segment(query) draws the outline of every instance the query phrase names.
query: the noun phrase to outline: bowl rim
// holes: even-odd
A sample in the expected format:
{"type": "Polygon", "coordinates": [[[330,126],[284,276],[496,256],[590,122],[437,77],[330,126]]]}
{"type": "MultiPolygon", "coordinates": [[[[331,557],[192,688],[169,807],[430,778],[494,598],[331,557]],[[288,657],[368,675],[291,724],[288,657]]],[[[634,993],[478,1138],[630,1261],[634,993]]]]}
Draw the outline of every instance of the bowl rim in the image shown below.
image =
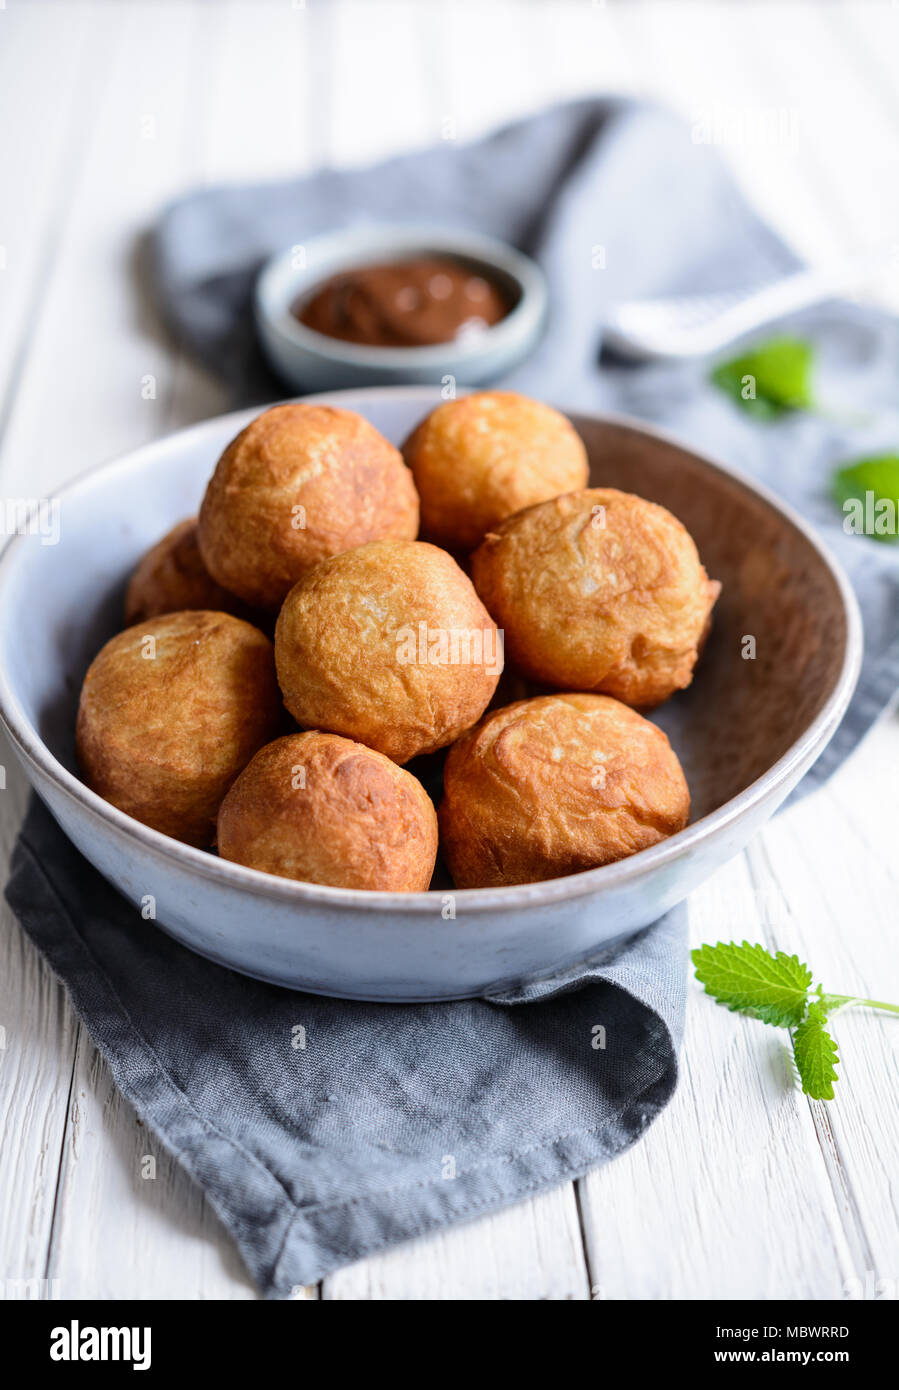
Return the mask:
{"type": "MultiPolygon", "coordinates": [[[[621,888],[686,855],[764,801],[823,749],[844,715],[860,672],[862,653],[862,621],[856,598],[842,567],[799,514],[763,485],[701,454],[677,436],[620,413],[580,411],[574,408],[569,412],[638,433],[686,453],[758,497],[789,521],[816,551],[834,581],[841,598],[846,620],[846,642],[842,665],[827,700],[803,733],[760,777],[720,807],[660,843],[614,863],[549,880],[500,888],[432,889],[411,893],[342,888],[283,878],[228,861],[178,841],[138,821],[100,797],[57,760],[34,729],[0,664],[0,721],[25,762],[50,781],[68,800],[120,837],[136,840],[142,848],[186,871],[193,871],[221,886],[256,892],[299,908],[306,902],[363,911],[379,910],[443,920],[434,906],[450,896],[463,902],[465,914],[558,905],[608,889],[621,888]]],[[[235,434],[269,404],[228,412],[174,432],[88,468],[55,491],[57,498],[105,485],[112,477],[140,468],[156,455],[170,450],[175,442],[189,439],[195,444],[233,429],[235,434]]],[[[335,397],[353,396],[353,409],[364,410],[366,399],[389,395],[420,398],[424,408],[433,407],[440,388],[429,386],[385,386],[325,392],[293,399],[312,404],[333,404],[335,397]]],[[[0,551],[0,611],[2,615],[7,580],[30,537],[14,533],[0,551]]]]}
{"type": "Polygon", "coordinates": [[[509,243],[482,233],[427,224],[362,223],[307,237],[303,247],[314,252],[356,243],[359,251],[347,251],[345,261],[338,257],[330,268],[305,266],[292,277],[289,297],[274,288],[294,248],[281,249],[266,261],[256,279],[253,298],[256,321],[291,348],[337,364],[374,369],[445,369],[457,366],[460,371],[483,356],[516,346],[541,327],[549,300],[545,277],[537,263],[509,243]],[[348,268],[369,263],[372,255],[388,256],[392,249],[395,254],[432,252],[455,255],[477,262],[517,282],[520,299],[504,317],[472,339],[415,347],[394,347],[348,343],[321,333],[299,322],[290,311],[290,305],[302,291],[337,273],[342,263],[348,268]]]}

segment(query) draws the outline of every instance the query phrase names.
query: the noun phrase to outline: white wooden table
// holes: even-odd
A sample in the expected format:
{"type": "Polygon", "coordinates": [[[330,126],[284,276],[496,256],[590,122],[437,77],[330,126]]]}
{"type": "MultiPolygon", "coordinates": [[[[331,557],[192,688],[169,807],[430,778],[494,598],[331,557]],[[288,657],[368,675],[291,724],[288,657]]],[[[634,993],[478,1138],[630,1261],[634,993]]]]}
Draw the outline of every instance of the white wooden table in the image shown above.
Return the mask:
{"type": "MultiPolygon", "coordinates": [[[[558,97],[610,90],[644,92],[673,103],[689,119],[785,113],[786,141],[735,138],[726,150],[751,198],[806,255],[824,257],[899,230],[899,5],[663,3],[359,0],[355,3],[32,3],[0,0],[0,489],[6,495],[41,495],[95,462],[227,407],[219,387],[171,349],[144,297],[135,240],[168,198],[198,183],[286,175],[322,162],[359,163],[454,133],[461,140],[558,97]],[[157,377],[156,399],[141,396],[146,375],[157,377]]],[[[843,1076],[830,1106],[808,1103],[795,1089],[780,1034],[717,1008],[694,987],[690,991],[682,1080],[675,1100],[641,1143],[610,1166],[511,1210],[346,1268],[304,1296],[330,1298],[825,1298],[898,1294],[897,1180],[899,1021],[856,1013],[837,1024],[843,1076]]],[[[47,1278],[60,1298],[254,1298],[236,1254],[196,1190],[162,1154],[155,1181],[141,1180],[139,1158],[155,1146],[120,1097],[65,997],[3,904],[0,916],[0,1280],[47,1278]]],[[[744,936],[800,953],[829,988],[899,999],[899,720],[888,718],[826,789],[777,820],[690,900],[694,941],[744,936]]],[[[0,852],[7,857],[25,806],[26,786],[3,749],[7,778],[0,796],[0,852]]]]}

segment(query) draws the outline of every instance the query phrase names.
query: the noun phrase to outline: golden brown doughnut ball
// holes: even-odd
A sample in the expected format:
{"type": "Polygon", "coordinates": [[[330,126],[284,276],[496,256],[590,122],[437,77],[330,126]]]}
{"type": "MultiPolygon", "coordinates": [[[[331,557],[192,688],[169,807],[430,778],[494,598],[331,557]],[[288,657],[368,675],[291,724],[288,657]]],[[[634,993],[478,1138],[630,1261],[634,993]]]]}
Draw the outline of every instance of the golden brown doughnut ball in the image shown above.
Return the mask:
{"type": "Polygon", "coordinates": [[[566,689],[603,691],[637,708],[650,708],[688,685],[720,586],[708,579],[690,534],[672,514],[659,505],[617,490],[594,488],[556,498],[510,517],[492,531],[472,557],[471,573],[478,593],[504,633],[508,660],[533,680],[566,689]]]}
{"type": "Polygon", "coordinates": [[[506,886],[554,878],[610,863],[649,847],[685,827],[689,816],[690,797],[680,764],[662,730],[611,697],[568,692],[526,700],[489,714],[457,743],[448,755],[444,776],[445,795],[439,813],[441,841],[448,865],[458,888],[506,886]]]}
{"type": "Polygon", "coordinates": [[[383,755],[363,745],[335,735],[315,731],[283,737],[263,748],[242,772],[221,804],[218,820],[219,856],[282,877],[341,887],[402,892],[427,890],[431,881],[438,843],[437,821],[433,804],[418,779],[383,755]]]}
{"type": "Polygon", "coordinates": [[[296,584],[285,601],[276,625],[275,646],[277,671],[286,707],[301,726],[328,730],[361,741],[400,763],[448,745],[479,718],[490,700],[502,668],[502,649],[495,625],[478,598],[471,583],[447,553],[425,542],[376,541],[323,562],[296,584]]]}
{"type": "Polygon", "coordinates": [[[124,610],[124,623],[129,626],[166,613],[189,610],[201,610],[229,612],[237,616],[245,616],[245,605],[216,582],[209,573],[199,552],[196,517],[180,522],[147,552],[137,565],[127,588],[124,610]]]}
{"type": "Polygon", "coordinates": [[[421,501],[422,528],[427,537],[452,549],[467,550],[479,544],[486,531],[513,512],[556,495],[584,487],[589,479],[585,447],[567,419],[549,406],[512,392],[481,392],[444,403],[431,412],[406,441],[402,451],[412,471],[421,501]]]}
{"type": "Polygon", "coordinates": [[[164,615],[122,631],[104,646],[88,670],[81,693],[76,732],[77,757],[87,784],[99,795],[139,821],[184,842],[203,848],[212,843],[218,807],[230,784],[260,746],[276,735],[282,713],[270,641],[252,625],[222,612],[190,611],[164,615]]]}
{"type": "Polygon", "coordinates": [[[199,546],[206,565],[215,580],[250,604],[277,609],[292,585],[318,561],[379,537],[414,539],[418,532],[418,500],[413,480],[399,453],[366,419],[351,411],[301,403],[274,407],[259,416],[227,446],[207,487],[199,518],[199,546]]]}

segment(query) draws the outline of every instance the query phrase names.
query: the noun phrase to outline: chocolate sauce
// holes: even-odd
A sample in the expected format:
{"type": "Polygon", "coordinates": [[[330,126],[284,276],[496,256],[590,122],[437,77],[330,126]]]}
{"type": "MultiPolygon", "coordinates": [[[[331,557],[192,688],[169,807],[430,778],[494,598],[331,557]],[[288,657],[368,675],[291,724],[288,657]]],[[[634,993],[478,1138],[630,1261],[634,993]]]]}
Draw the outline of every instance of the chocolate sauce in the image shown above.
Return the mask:
{"type": "Polygon", "coordinates": [[[359,344],[388,347],[430,346],[480,334],[507,315],[512,305],[497,285],[476,271],[448,258],[424,257],[393,263],[354,268],[329,278],[308,297],[300,298],[292,307],[292,313],[304,325],[328,337],[359,344]]]}

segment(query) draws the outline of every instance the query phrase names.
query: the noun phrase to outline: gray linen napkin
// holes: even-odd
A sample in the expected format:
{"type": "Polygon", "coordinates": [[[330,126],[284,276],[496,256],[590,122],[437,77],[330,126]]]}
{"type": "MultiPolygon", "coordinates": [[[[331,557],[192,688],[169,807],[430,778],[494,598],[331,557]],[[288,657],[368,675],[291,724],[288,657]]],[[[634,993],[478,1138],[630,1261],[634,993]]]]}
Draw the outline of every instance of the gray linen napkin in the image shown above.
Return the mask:
{"type": "Polygon", "coordinates": [[[154,1134],[198,1182],[237,1244],[257,1287],[275,1297],[386,1246],[498,1208],[586,1171],[628,1148],[666,1103],[674,1089],[685,996],[684,935],[679,911],[633,940],[610,961],[587,966],[517,995],[527,1008],[477,1000],[431,1005],[381,1005],[325,999],[262,984],[194,956],[142,919],[68,843],[44,807],[35,800],[17,846],[7,896],[24,926],[62,980],[122,1091],[154,1134]]]}
{"type": "MultiPolygon", "coordinates": [[[[200,960],[142,922],[69,845],[42,807],[34,805],[17,846],[7,898],[60,977],[122,1090],[158,1138],[194,1176],[231,1232],[258,1287],[273,1297],[386,1246],[510,1203],[603,1163],[632,1144],[673,1093],[683,1019],[686,967],[685,911],[678,909],[625,945],[558,978],[496,999],[424,1006],[367,1005],[319,999],[262,985],[200,960]],[[305,1028],[306,1048],[293,1047],[295,1025],[305,1028]]],[[[689,128],[651,106],[593,100],[556,108],[467,147],[445,146],[362,171],[325,171],[291,184],[201,191],[169,208],[154,234],[158,295],[174,332],[245,401],[281,396],[258,353],[249,312],[254,275],[265,256],[300,237],[353,220],[428,220],[478,228],[517,243],[540,260],[549,277],[554,312],[538,350],[508,383],[562,405],[627,410],[674,425],[689,440],[766,477],[803,507],[843,550],[865,612],[869,646],[859,695],[822,766],[829,771],[852,747],[899,686],[899,563],[888,547],[842,533],[825,495],[829,463],[869,442],[897,443],[899,427],[888,406],[899,354],[893,323],[843,306],[836,316],[816,318],[814,329],[854,404],[872,413],[864,427],[841,427],[830,417],[795,417],[765,427],[745,419],[693,369],[601,370],[598,358],[603,313],[614,297],[728,286],[793,267],[797,260],[743,203],[715,150],[692,143],[689,128]],[[605,270],[591,268],[595,246],[605,247],[605,270]]]]}

